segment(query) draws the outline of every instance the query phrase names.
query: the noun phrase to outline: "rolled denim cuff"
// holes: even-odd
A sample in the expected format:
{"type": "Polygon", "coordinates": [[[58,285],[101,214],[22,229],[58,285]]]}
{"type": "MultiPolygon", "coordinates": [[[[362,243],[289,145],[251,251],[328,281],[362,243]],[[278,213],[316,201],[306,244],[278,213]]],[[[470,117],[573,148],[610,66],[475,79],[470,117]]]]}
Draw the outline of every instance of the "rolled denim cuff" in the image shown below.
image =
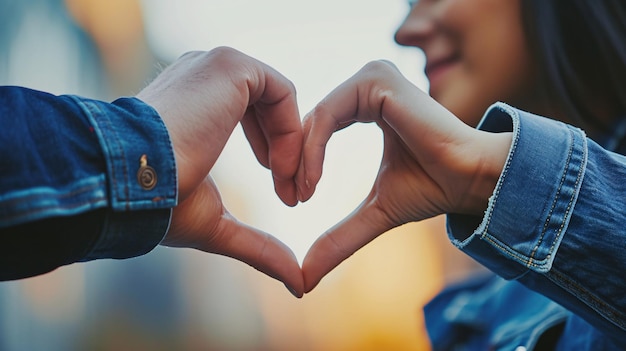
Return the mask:
{"type": "Polygon", "coordinates": [[[110,103],[87,99],[72,97],[84,111],[95,130],[106,160],[110,206],[116,211],[173,208],[177,203],[177,179],[174,155],[167,129],[157,112],[150,106],[135,98],[121,98],[110,103]]]}
{"type": "Polygon", "coordinates": [[[513,131],[513,142],[505,166],[483,217],[449,214],[447,218],[447,229],[452,243],[493,271],[508,279],[518,278],[530,269],[539,273],[545,273],[550,270],[567,229],[582,181],[587,159],[586,137],[582,131],[562,123],[515,109],[502,103],[491,106],[478,127],[483,130],[494,132],[513,131]]]}
{"type": "Polygon", "coordinates": [[[102,258],[128,258],[145,254],[158,245],[168,230],[172,208],[177,204],[177,176],[174,155],[168,132],[161,118],[153,108],[136,98],[121,98],[109,104],[104,102],[70,96],[85,112],[97,135],[106,161],[109,205],[112,209],[107,215],[102,233],[95,244],[82,260],[85,261],[102,258]]]}

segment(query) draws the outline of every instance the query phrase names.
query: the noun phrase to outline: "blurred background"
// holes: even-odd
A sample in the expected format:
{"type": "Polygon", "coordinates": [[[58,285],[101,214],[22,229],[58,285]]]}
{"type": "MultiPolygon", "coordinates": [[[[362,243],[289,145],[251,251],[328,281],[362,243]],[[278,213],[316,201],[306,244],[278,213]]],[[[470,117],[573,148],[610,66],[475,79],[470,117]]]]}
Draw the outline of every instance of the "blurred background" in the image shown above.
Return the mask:
{"type": "MultiPolygon", "coordinates": [[[[147,255],[124,261],[107,260],[67,266],[45,275],[19,281],[0,283],[0,350],[349,350],[429,350],[420,308],[455,274],[462,274],[463,263],[450,256],[442,217],[422,222],[405,225],[381,236],[330,273],[314,291],[300,300],[293,298],[282,284],[233,259],[190,250],[159,247],[147,255]]],[[[110,101],[117,97],[134,95],[164,67],[188,50],[208,50],[221,45],[231,46],[271,65],[295,83],[302,116],[321,99],[370,60],[391,59],[414,84],[427,90],[421,52],[394,44],[392,35],[410,8],[405,0],[320,0],[314,1],[256,0],[0,0],[0,84],[25,86],[58,94],[74,94],[110,101]]],[[[335,134],[328,147],[324,176],[313,199],[292,209],[284,206],[273,192],[270,173],[259,165],[238,127],[212,172],[228,208],[238,219],[264,230],[284,241],[302,262],[308,248],[321,233],[353,210],[368,193],[376,174],[382,152],[382,135],[375,125],[357,125],[335,134]]]]}

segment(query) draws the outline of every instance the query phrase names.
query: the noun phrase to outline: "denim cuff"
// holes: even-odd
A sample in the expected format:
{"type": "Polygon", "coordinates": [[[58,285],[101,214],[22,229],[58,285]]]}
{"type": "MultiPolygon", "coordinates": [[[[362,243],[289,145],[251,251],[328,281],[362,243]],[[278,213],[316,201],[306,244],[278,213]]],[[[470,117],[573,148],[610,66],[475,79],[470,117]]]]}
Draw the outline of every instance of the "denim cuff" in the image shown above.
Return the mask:
{"type": "Polygon", "coordinates": [[[174,155],[167,129],[157,112],[150,106],[135,98],[121,98],[110,103],[75,97],[71,97],[83,109],[95,130],[106,160],[110,205],[114,211],[173,208],[177,201],[177,176],[174,155]]]}
{"type": "Polygon", "coordinates": [[[530,269],[539,273],[548,272],[551,268],[561,242],[566,232],[582,181],[587,159],[586,137],[582,131],[562,123],[515,109],[502,103],[496,103],[487,111],[478,128],[493,132],[513,131],[513,141],[505,166],[483,217],[449,214],[447,218],[447,227],[450,239],[453,244],[495,272],[507,279],[518,278],[530,269]]]}
{"type": "Polygon", "coordinates": [[[172,209],[156,209],[154,210],[143,210],[128,212],[118,212],[108,211],[106,216],[101,234],[95,244],[80,261],[83,262],[98,259],[108,258],[117,259],[123,259],[135,257],[143,255],[151,251],[154,247],[160,243],[169,228],[172,209]]]}
{"type": "Polygon", "coordinates": [[[128,258],[145,254],[158,245],[168,230],[172,208],[177,204],[177,176],[174,155],[168,132],[161,118],[153,108],[136,98],[121,98],[110,103],[75,97],[71,97],[84,110],[99,140],[106,162],[109,204],[112,209],[105,220],[103,231],[98,240],[81,261],[85,261],[102,258],[128,258]]]}

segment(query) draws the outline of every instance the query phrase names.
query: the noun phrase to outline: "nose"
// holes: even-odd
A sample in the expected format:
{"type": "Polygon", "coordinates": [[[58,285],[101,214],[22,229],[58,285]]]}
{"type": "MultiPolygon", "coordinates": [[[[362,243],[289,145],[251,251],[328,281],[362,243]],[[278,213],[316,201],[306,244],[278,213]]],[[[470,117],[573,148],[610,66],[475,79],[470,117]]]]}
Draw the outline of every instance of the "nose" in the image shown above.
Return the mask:
{"type": "Polygon", "coordinates": [[[435,26],[431,10],[426,1],[420,1],[413,5],[403,22],[396,31],[394,38],[397,43],[404,46],[409,46],[422,47],[427,39],[432,36],[435,30],[435,26]]]}

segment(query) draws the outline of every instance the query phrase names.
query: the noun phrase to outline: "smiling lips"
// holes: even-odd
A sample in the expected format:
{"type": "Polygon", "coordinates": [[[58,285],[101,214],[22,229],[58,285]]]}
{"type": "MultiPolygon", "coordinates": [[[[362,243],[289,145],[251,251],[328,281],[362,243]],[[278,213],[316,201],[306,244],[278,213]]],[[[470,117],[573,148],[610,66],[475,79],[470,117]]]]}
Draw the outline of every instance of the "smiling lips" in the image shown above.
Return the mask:
{"type": "Polygon", "coordinates": [[[431,89],[438,84],[438,81],[442,78],[444,74],[452,68],[455,64],[459,62],[459,55],[452,54],[454,55],[443,56],[439,58],[427,60],[427,64],[425,68],[425,73],[430,83],[431,89]]]}

